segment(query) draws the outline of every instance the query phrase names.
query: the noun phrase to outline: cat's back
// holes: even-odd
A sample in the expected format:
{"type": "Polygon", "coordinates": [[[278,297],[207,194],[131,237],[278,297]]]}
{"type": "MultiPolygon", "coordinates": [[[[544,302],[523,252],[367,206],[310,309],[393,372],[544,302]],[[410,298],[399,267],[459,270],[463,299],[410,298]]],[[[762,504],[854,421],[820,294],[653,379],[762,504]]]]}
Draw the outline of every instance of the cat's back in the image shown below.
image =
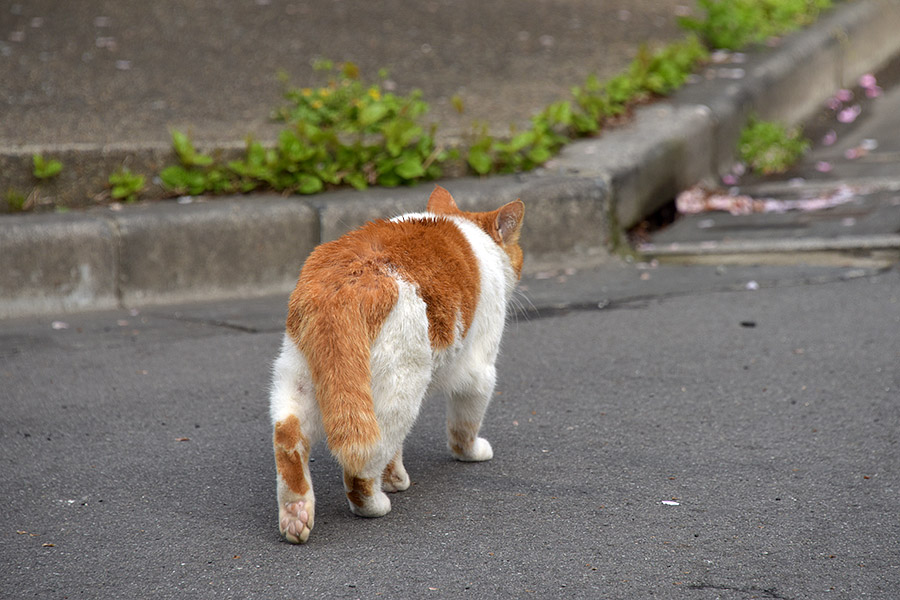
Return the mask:
{"type": "Polygon", "coordinates": [[[431,347],[438,349],[450,346],[460,333],[465,334],[474,320],[482,290],[482,275],[498,270],[490,238],[474,224],[464,219],[426,213],[412,213],[387,221],[379,219],[315,249],[304,266],[291,302],[298,310],[297,319],[313,305],[358,303],[377,320],[384,319],[408,287],[425,306],[431,347]]]}

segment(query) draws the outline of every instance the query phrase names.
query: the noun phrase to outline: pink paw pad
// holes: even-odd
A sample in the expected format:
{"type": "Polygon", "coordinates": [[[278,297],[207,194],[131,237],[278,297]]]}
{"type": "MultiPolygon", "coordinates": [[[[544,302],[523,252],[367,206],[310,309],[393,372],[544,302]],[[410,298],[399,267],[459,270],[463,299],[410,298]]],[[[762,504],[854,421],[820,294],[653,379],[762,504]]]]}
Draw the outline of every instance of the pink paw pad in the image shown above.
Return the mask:
{"type": "Polygon", "coordinates": [[[285,506],[287,512],[298,518],[305,524],[308,522],[308,515],[307,511],[303,509],[305,504],[305,501],[296,501],[298,502],[287,503],[285,506]]]}
{"type": "Polygon", "coordinates": [[[282,533],[287,540],[292,543],[304,543],[308,538],[310,533],[309,518],[309,514],[305,507],[305,501],[298,501],[284,504],[285,513],[280,520],[280,524],[282,533]]]}

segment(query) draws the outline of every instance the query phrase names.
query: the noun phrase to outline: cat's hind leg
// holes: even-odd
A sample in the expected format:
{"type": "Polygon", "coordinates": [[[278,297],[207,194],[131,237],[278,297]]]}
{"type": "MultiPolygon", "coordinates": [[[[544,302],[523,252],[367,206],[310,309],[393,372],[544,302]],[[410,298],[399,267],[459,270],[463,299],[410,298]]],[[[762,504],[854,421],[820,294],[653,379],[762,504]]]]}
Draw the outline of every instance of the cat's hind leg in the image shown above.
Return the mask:
{"type": "Polygon", "coordinates": [[[402,448],[396,452],[393,458],[385,468],[382,474],[382,490],[386,492],[396,492],[403,491],[409,488],[410,484],[410,478],[403,464],[402,455],[402,448]]]}
{"type": "Polygon", "coordinates": [[[493,392],[496,380],[496,369],[491,365],[470,373],[448,393],[447,418],[448,447],[455,458],[462,461],[485,461],[493,458],[493,451],[489,442],[478,435],[482,421],[493,392]]]}
{"type": "Polygon", "coordinates": [[[322,435],[322,427],[306,362],[291,340],[286,335],[282,351],[274,366],[271,396],[271,413],[273,424],[273,442],[277,476],[278,521],[280,533],[287,542],[302,543],[306,542],[314,525],[315,515],[315,501],[309,469],[309,455],[312,447],[322,435]]]}
{"type": "Polygon", "coordinates": [[[406,490],[410,484],[410,480],[402,462],[402,445],[395,451],[389,450],[397,444],[385,444],[376,449],[366,466],[357,473],[344,465],[344,487],[351,511],[358,516],[367,517],[379,517],[391,511],[391,502],[385,492],[396,492],[406,490]]]}

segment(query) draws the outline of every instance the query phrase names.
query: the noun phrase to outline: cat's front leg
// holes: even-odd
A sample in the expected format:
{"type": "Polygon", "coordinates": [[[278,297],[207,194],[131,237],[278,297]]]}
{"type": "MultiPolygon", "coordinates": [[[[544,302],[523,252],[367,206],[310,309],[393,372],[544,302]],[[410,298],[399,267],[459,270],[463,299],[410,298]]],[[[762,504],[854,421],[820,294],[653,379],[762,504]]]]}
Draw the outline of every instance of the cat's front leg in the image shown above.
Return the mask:
{"type": "Polygon", "coordinates": [[[448,447],[455,458],[462,461],[485,461],[493,458],[493,451],[490,443],[478,435],[484,415],[493,392],[496,378],[495,370],[492,366],[473,374],[467,384],[448,394],[447,423],[448,447]]]}

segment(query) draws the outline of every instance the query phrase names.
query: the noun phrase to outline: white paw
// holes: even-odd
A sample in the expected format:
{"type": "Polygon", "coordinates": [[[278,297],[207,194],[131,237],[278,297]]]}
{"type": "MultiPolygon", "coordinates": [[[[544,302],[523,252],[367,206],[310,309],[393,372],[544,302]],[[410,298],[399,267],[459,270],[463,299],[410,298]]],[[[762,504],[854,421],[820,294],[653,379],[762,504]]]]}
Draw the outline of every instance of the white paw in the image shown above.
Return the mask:
{"type": "Polygon", "coordinates": [[[307,505],[306,501],[300,500],[282,505],[279,510],[279,526],[281,534],[287,542],[296,544],[300,543],[304,543],[308,540],[313,524],[313,508],[312,504],[307,505]]]}
{"type": "Polygon", "coordinates": [[[458,460],[472,462],[477,462],[490,460],[493,456],[493,453],[491,445],[485,438],[477,437],[467,452],[463,453],[454,452],[454,455],[458,460]]]}
{"type": "Polygon", "coordinates": [[[355,515],[363,517],[380,517],[385,515],[391,511],[391,503],[389,497],[383,492],[377,489],[372,496],[366,497],[359,505],[353,502],[349,502],[350,509],[355,515]]]}
{"type": "Polygon", "coordinates": [[[410,487],[410,479],[407,472],[403,469],[402,464],[399,469],[395,469],[389,473],[385,473],[382,480],[382,491],[390,493],[404,491],[410,487]]]}

